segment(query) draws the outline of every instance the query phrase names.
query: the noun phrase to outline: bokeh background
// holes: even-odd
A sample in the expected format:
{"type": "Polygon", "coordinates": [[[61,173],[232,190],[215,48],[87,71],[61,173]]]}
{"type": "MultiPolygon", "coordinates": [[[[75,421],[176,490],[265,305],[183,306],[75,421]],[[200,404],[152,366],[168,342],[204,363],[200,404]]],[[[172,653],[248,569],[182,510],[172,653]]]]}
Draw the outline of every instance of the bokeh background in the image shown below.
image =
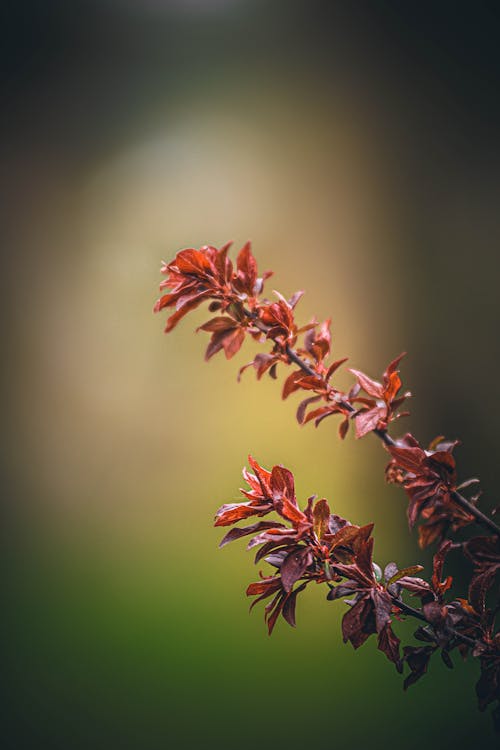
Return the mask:
{"type": "MultiPolygon", "coordinates": [[[[302,319],[332,316],[336,353],[375,376],[400,350],[408,350],[403,377],[415,396],[407,426],[426,441],[441,433],[464,440],[459,453],[462,477],[482,476],[485,509],[496,505],[498,397],[499,97],[500,64],[497,3],[304,2],[225,0],[74,0],[65,2],[3,4],[2,265],[4,321],[3,564],[6,582],[2,606],[4,710],[1,747],[72,749],[339,747],[485,747],[494,743],[490,718],[476,712],[474,690],[476,666],[459,662],[451,673],[436,659],[427,678],[403,694],[401,680],[371,642],[357,652],[340,642],[341,605],[327,604],[322,589],[308,590],[299,602],[297,630],[281,624],[268,639],[259,609],[249,617],[244,588],[258,574],[242,544],[219,551],[212,516],[220,503],[236,498],[248,451],[266,466],[281,462],[295,472],[301,500],[314,492],[327,497],[336,511],[361,524],[375,520],[378,563],[430,563],[406,529],[404,496],[383,482],[384,457],[376,440],[338,442],[333,419],[316,429],[295,426],[293,404],[281,401],[275,381],[256,382],[252,371],[237,385],[236,369],[254,356],[251,345],[229,364],[220,356],[204,364],[205,335],[192,333],[207,314],[197,310],[165,338],[162,318],[152,316],[161,262],[183,247],[252,239],[261,269],[276,270],[270,285],[287,294],[303,287],[302,319]]],[[[454,568],[458,589],[467,571],[454,568]]]]}

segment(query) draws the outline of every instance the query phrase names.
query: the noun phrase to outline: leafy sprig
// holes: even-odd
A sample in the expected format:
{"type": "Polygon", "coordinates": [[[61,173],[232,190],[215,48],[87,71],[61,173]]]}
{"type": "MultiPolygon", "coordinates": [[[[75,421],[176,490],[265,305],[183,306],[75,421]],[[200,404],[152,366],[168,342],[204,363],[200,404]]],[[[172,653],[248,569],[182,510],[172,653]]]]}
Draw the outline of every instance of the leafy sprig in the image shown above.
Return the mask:
{"type": "Polygon", "coordinates": [[[404,390],[398,369],[403,353],[390,362],[379,381],[354,368],[350,370],[355,379],[349,391],[342,391],[331,380],[346,358],[329,361],[331,350],[330,320],[297,325],[294,311],[303,293],[298,292],[288,299],[276,291],[274,302],[263,296],[264,284],[272,272],[260,275],[249,242],[238,253],[235,266],[228,256],[231,242],[219,249],[212,246],[181,250],[172,263],[162,265],[162,290],[169,289],[156,301],[155,312],[171,308],[165,331],[169,333],[188,312],[208,301],[210,313],[218,313],[198,329],[211,334],[205,356],[207,360],[222,350],[228,360],[239,351],[247,336],[270,347],[239,370],[238,380],[247,368],[253,367],[259,380],[266,373],[276,379],[279,366],[292,367],[283,384],[282,399],[302,390],[305,396],[296,409],[299,424],[314,422],[316,426],[329,416],[340,415],[339,435],[344,440],[352,421],[357,439],[371,433],[378,437],[391,457],[386,467],[386,481],[403,487],[408,497],[407,513],[410,529],[419,522],[419,546],[437,545],[430,582],[414,575],[423,569],[416,564],[402,570],[390,562],[382,572],[373,561],[373,524],[359,527],[331,512],[327,500],[310,497],[303,511],[297,505],[292,472],[278,465],[268,472],[250,457],[251,471],[243,470],[249,489],[242,491],[246,502],[223,505],[216,514],[215,526],[231,526],[220,546],[249,535],[248,548],[258,547],[255,561],[265,560],[276,570],[248,587],[247,594],[256,597],[252,605],[269,598],[264,615],[270,634],[280,614],[290,625],[295,625],[296,598],[312,581],[328,585],[328,600],[344,599],[349,607],[342,620],[343,638],[357,648],[376,633],[379,647],[401,672],[405,662],[410,671],[404,682],[405,689],[425,674],[432,655],[439,650],[445,665],[452,667],[451,651],[479,658],[481,676],[476,688],[480,710],[496,702],[493,718],[500,730],[500,633],[495,630],[495,618],[500,608],[498,600],[489,606],[500,565],[500,527],[477,507],[479,492],[466,499],[462,491],[477,484],[476,478],[459,484],[454,452],[457,442],[438,437],[425,449],[410,432],[396,439],[388,433],[392,424],[409,413],[400,409],[411,394],[404,390]],[[473,566],[467,598],[449,599],[452,577],[442,578],[445,558],[452,548],[461,548],[473,566]],[[422,622],[414,636],[425,645],[404,647],[401,656],[399,639],[393,630],[393,621],[410,616],[422,622]],[[452,535],[476,522],[490,534],[455,543],[452,535]],[[261,517],[276,513],[280,521],[259,520],[248,526],[238,527],[234,524],[254,516],[261,517]],[[404,592],[420,600],[420,607],[412,607],[403,597],[404,592]]]}

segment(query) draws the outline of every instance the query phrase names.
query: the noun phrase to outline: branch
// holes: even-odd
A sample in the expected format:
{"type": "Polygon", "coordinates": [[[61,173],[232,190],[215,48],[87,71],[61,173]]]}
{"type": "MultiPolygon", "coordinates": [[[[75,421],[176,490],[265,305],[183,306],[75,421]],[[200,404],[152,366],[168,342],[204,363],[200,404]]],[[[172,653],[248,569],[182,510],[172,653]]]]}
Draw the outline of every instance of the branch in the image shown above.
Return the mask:
{"type": "MultiPolygon", "coordinates": [[[[425,616],[422,611],[412,607],[396,597],[392,597],[393,603],[404,613],[430,625],[433,626],[425,616]]],[[[451,627],[447,627],[446,630],[453,636],[467,645],[473,648],[480,646],[485,647],[484,641],[478,641],[463,634],[451,627]]]]}
{"type": "MultiPolygon", "coordinates": [[[[484,526],[495,535],[500,536],[500,527],[490,518],[483,513],[462,495],[456,491],[451,491],[452,499],[469,514],[473,516],[478,524],[484,526]]],[[[293,362],[307,374],[312,376],[321,378],[321,376],[302,359],[294,349],[287,345],[286,348],[286,353],[289,359],[293,362]]],[[[397,442],[390,436],[386,430],[378,429],[371,431],[387,446],[396,446],[397,442]]],[[[256,327],[264,333],[268,334],[269,328],[256,319],[256,314],[244,309],[244,313],[251,319],[256,327]]],[[[348,412],[353,413],[357,410],[349,403],[343,400],[338,403],[348,412]]],[[[272,340],[276,343],[277,343],[273,337],[272,340]]]]}
{"type": "Polygon", "coordinates": [[[486,527],[495,535],[500,536],[500,527],[490,518],[483,513],[456,490],[451,492],[454,501],[468,513],[474,516],[477,523],[486,527]]]}

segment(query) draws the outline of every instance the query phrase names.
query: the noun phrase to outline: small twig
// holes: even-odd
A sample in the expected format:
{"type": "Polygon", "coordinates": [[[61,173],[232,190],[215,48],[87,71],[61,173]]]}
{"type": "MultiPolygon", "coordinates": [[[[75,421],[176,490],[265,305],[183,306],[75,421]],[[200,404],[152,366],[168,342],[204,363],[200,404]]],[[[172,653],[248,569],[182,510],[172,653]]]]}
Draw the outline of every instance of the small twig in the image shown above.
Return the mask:
{"type": "Polygon", "coordinates": [[[478,523],[487,527],[495,535],[500,536],[500,527],[490,518],[483,513],[475,506],[458,492],[456,490],[451,492],[451,495],[454,501],[468,513],[474,517],[478,523]]]}

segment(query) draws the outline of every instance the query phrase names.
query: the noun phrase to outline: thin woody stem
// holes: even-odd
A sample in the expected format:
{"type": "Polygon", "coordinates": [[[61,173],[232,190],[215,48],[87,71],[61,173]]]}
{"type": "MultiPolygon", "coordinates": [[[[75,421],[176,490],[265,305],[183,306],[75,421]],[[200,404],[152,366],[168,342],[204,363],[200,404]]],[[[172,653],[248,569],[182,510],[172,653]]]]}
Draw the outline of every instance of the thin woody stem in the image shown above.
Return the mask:
{"type": "Polygon", "coordinates": [[[428,624],[428,621],[422,611],[412,607],[406,604],[402,601],[395,597],[392,598],[393,603],[404,613],[422,621],[428,624]]]}
{"type": "Polygon", "coordinates": [[[469,514],[473,515],[478,524],[486,526],[493,534],[500,536],[500,527],[490,518],[483,513],[458,492],[455,490],[451,492],[452,499],[465,510],[469,514]]]}
{"type": "MultiPolygon", "coordinates": [[[[490,518],[483,513],[462,495],[457,490],[451,492],[452,499],[464,510],[469,514],[473,516],[477,523],[485,527],[493,534],[500,536],[500,527],[490,518]]],[[[315,370],[303,360],[293,348],[286,344],[285,350],[288,358],[304,371],[308,375],[321,378],[315,370]]],[[[372,432],[387,446],[396,446],[397,442],[388,434],[387,430],[381,429],[374,429],[372,432]]],[[[252,319],[253,323],[258,329],[267,334],[269,329],[266,325],[262,323],[256,318],[256,314],[244,309],[245,315],[252,319]]],[[[342,400],[338,404],[351,414],[357,410],[349,403],[342,400]]]]}

